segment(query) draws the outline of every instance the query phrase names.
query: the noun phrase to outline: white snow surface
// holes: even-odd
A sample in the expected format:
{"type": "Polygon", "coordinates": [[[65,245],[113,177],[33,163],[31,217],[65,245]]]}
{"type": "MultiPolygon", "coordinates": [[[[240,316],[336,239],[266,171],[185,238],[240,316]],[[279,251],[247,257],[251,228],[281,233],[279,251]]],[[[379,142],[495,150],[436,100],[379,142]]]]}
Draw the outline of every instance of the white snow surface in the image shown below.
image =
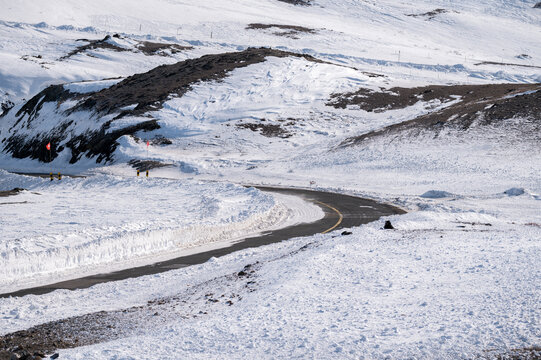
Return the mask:
{"type": "MultiPolygon", "coordinates": [[[[17,104],[0,122],[1,137],[7,137],[22,103],[50,84],[64,83],[73,92],[97,91],[126,76],[200,55],[266,46],[308,54],[335,64],[315,63],[298,58],[268,58],[265,62],[233,71],[222,81],[195,84],[183,97],[169,99],[162,110],[152,113],[162,128],[122,139],[114,155],[117,164],[96,169],[95,158],[70,164],[67,150],[49,164],[0,154],[0,168],[13,171],[44,172],[54,171],[107,173],[85,179],[66,179],[59,183],[0,172],[0,191],[20,186],[29,190],[18,195],[1,199],[0,288],[7,290],[46,280],[47,276],[76,277],[95,265],[110,269],[163,258],[164,252],[189,247],[201,239],[176,237],[187,228],[205,234],[201,241],[213,243],[225,228],[231,238],[320,216],[320,211],[304,201],[268,195],[230,183],[308,187],[378,199],[407,209],[409,213],[355,228],[350,236],[340,236],[340,231],[244,250],[199,265],[155,275],[102,284],[86,289],[0,299],[1,334],[76,315],[145,305],[149,300],[181,294],[185,289],[198,288],[202,299],[217,288],[225,293],[238,292],[242,299],[229,306],[222,301],[201,308],[207,314],[169,312],[139,327],[129,337],[87,347],[59,351],[63,359],[283,358],[452,359],[503,354],[514,349],[541,345],[541,195],[541,154],[538,125],[529,119],[513,118],[491,126],[472,125],[468,131],[450,130],[377,138],[360,146],[338,148],[345,139],[409,120],[456,102],[420,102],[407,108],[381,112],[367,112],[357,108],[337,109],[325,105],[333,92],[435,84],[531,83],[541,81],[541,12],[532,0],[397,1],[315,0],[315,6],[299,7],[274,0],[190,1],[178,0],[110,1],[0,1],[0,94],[17,104]],[[99,49],[64,60],[58,60],[82,43],[77,38],[99,39],[115,33],[122,34],[125,53],[99,49]],[[139,41],[154,41],[195,47],[169,56],[146,56],[134,47],[139,41]],[[136,179],[126,160],[147,157],[173,166],[153,170],[151,179],[136,179]],[[288,37],[274,35],[274,30],[247,30],[248,23],[302,25],[317,31],[288,37]],[[281,126],[292,136],[267,138],[240,125],[260,121],[281,126]],[[258,261],[253,289],[225,278],[258,261]],[[146,141],[161,135],[172,140],[172,145],[145,147],[146,141]],[[419,15],[438,8],[448,10],[431,18],[419,15]],[[381,230],[384,220],[391,220],[396,231],[381,230]]],[[[63,117],[54,104],[46,104],[26,134],[45,133],[63,117]]],[[[97,128],[116,114],[97,119],[88,113],[75,113],[70,131],[78,133],[97,128]]],[[[124,118],[110,129],[138,122],[141,118],[124,118]]],[[[65,102],[60,111],[76,104],[65,102]]]]}
{"type": "Polygon", "coordinates": [[[275,197],[252,188],[223,184],[207,184],[188,180],[180,182],[163,179],[141,178],[132,179],[101,175],[84,179],[64,177],[61,181],[9,174],[4,171],[0,172],[0,189],[23,187],[27,189],[18,195],[1,199],[0,204],[4,210],[0,222],[2,233],[0,240],[0,256],[2,263],[0,274],[0,292],[4,293],[18,289],[87,275],[133,267],[216,247],[223,247],[240,238],[277,228],[320,219],[324,215],[319,207],[296,198],[282,195],[275,197]]]}
{"type": "Polygon", "coordinates": [[[536,342],[539,331],[539,265],[541,227],[537,201],[496,196],[491,199],[467,198],[458,203],[447,200],[431,200],[425,210],[390,218],[397,231],[381,230],[382,221],[354,229],[351,236],[320,235],[238,252],[200,265],[151,276],[98,285],[88,289],[0,300],[7,332],[39,322],[93,311],[117,309],[144,304],[147,299],[173,295],[209,281],[212,286],[201,288],[201,297],[220,288],[226,293],[232,285],[220,276],[240,271],[245,265],[260,261],[262,266],[250,280],[257,282],[255,291],[245,290],[240,293],[243,299],[230,306],[220,302],[206,310],[209,314],[192,317],[175,311],[155,326],[142,327],[133,337],[83,348],[61,351],[61,357],[71,359],[98,358],[219,358],[303,358],[317,355],[324,358],[419,358],[442,359],[470,358],[486,349],[504,350],[523,347],[536,342]],[[289,253],[307,244],[309,249],[293,254],[289,253]]]}

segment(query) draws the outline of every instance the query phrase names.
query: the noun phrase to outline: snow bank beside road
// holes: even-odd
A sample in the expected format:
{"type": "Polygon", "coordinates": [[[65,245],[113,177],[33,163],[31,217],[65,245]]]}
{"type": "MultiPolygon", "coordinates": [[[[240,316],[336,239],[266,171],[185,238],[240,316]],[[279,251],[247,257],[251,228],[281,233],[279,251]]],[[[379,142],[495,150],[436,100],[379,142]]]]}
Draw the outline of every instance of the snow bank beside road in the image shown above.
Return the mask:
{"type": "Polygon", "coordinates": [[[269,229],[301,222],[315,221],[323,216],[321,209],[304,201],[282,196],[276,198],[255,189],[223,184],[207,184],[189,181],[137,178],[125,179],[109,176],[97,176],[84,179],[65,178],[61,182],[0,172],[0,189],[8,190],[17,187],[29,189],[16,196],[1,199],[3,214],[0,220],[2,235],[0,242],[0,292],[7,292],[29,286],[96,273],[131,267],[181,255],[198,247],[227,246],[228,242],[269,229]],[[292,205],[301,210],[291,210],[292,205]]]}

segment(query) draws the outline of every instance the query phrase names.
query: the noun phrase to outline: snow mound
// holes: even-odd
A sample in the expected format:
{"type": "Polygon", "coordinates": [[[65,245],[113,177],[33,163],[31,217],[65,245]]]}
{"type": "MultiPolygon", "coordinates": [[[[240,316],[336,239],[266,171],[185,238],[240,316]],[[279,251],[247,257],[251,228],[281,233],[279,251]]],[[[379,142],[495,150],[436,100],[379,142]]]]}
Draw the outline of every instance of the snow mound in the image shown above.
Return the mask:
{"type": "Polygon", "coordinates": [[[434,190],[430,190],[419,196],[423,198],[436,199],[451,197],[455,196],[454,195],[450,193],[445,191],[434,190]]]}

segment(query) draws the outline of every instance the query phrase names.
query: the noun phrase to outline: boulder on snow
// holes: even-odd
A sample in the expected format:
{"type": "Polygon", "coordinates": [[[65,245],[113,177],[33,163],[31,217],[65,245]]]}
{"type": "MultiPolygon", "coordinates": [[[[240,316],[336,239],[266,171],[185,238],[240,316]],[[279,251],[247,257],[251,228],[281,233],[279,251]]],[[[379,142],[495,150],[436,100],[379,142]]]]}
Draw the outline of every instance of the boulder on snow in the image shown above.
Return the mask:
{"type": "Polygon", "coordinates": [[[524,194],[525,192],[526,191],[522,188],[511,188],[503,192],[508,196],[519,196],[524,194]]]}
{"type": "Polygon", "coordinates": [[[429,190],[420,196],[420,197],[425,198],[437,199],[442,198],[451,197],[454,195],[448,192],[435,190],[429,190]]]}
{"type": "Polygon", "coordinates": [[[390,221],[388,219],[387,222],[386,220],[383,228],[386,229],[394,229],[394,228],[390,221]]]}

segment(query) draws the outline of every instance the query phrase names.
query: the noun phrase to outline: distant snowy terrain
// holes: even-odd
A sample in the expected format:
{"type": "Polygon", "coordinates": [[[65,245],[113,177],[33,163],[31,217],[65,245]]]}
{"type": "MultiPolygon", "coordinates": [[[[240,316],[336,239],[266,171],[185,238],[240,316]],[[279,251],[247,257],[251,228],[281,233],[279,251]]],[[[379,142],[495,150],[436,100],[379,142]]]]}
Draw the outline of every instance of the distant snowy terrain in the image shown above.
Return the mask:
{"type": "Polygon", "coordinates": [[[272,195],[238,185],[274,185],[343,193],[380,200],[405,209],[409,212],[352,229],[348,237],[336,231],[241,251],[197,265],[149,276],[101,284],[85,289],[0,299],[0,336],[47,322],[88,315],[97,322],[88,328],[114,329],[116,335],[89,346],[59,351],[62,359],[224,358],[489,359],[516,354],[523,359],[541,345],[541,267],[541,12],[531,0],[459,1],[245,1],[128,0],[80,2],[67,0],[0,2],[0,192],[22,187],[27,190],[0,199],[0,292],[164,259],[211,246],[223,246],[251,234],[323,217],[320,207],[298,198],[272,195]],[[89,177],[53,181],[7,172],[84,174],[89,177]],[[150,178],[136,176],[136,169],[150,169],[150,178]],[[384,220],[390,220],[396,230],[382,230],[384,220]]]}

